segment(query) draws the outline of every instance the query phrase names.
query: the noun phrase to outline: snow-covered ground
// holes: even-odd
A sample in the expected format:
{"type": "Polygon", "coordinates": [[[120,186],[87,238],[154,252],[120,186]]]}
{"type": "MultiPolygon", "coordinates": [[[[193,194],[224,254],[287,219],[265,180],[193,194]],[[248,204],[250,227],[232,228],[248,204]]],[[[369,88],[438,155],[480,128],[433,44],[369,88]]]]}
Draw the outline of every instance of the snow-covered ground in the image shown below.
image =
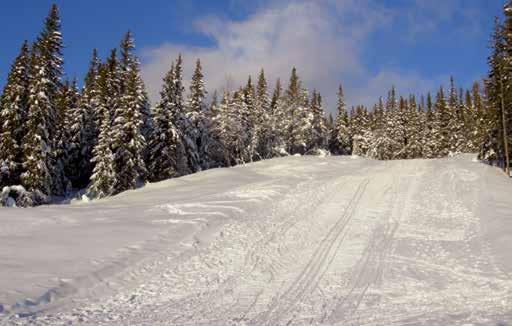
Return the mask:
{"type": "Polygon", "coordinates": [[[327,157],[286,157],[229,169],[212,170],[156,184],[103,201],[30,209],[0,209],[0,323],[10,324],[169,325],[245,325],[328,324],[351,325],[493,325],[512,322],[512,182],[498,170],[475,161],[470,154],[447,159],[382,162],[353,158],[327,157]]]}

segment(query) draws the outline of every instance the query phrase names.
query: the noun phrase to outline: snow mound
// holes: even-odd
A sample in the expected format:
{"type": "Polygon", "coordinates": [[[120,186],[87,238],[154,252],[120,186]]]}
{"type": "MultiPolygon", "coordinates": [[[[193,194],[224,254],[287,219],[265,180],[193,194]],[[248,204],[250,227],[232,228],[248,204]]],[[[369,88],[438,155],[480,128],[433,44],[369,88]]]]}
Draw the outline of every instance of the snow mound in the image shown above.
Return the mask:
{"type": "Polygon", "coordinates": [[[30,192],[26,190],[23,186],[19,185],[12,186],[8,186],[3,188],[0,196],[0,205],[7,207],[30,207],[43,204],[50,202],[49,201],[48,197],[38,192],[30,192]]]}

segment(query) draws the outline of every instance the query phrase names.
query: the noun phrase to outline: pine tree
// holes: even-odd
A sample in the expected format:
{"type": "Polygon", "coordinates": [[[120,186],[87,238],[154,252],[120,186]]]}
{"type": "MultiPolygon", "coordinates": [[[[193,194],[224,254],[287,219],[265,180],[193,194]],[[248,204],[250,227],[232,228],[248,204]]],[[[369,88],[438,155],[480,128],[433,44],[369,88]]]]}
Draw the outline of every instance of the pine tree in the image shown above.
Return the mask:
{"type": "Polygon", "coordinates": [[[22,165],[22,144],[28,107],[28,96],[29,76],[28,72],[30,60],[30,51],[26,40],[22,46],[19,54],[12,65],[2,96],[0,111],[1,128],[0,137],[0,187],[19,184],[22,165]]]}
{"type": "Polygon", "coordinates": [[[183,62],[182,57],[180,54],[174,64],[174,74],[171,83],[171,88],[169,91],[170,111],[173,124],[176,126],[179,138],[177,145],[176,168],[177,175],[186,175],[194,172],[190,167],[199,165],[199,155],[195,139],[189,137],[196,134],[192,132],[194,128],[185,109],[184,102],[183,69],[183,62]]]}
{"type": "Polygon", "coordinates": [[[435,109],[437,128],[435,135],[437,139],[437,146],[435,152],[436,157],[442,157],[447,156],[450,152],[451,148],[452,134],[452,126],[450,122],[453,117],[450,107],[446,101],[444,93],[444,88],[441,86],[436,96],[435,109]]]}
{"type": "Polygon", "coordinates": [[[422,128],[421,119],[416,100],[415,96],[411,95],[409,101],[405,101],[405,111],[404,115],[405,131],[404,146],[402,151],[402,155],[398,156],[408,159],[413,159],[422,157],[422,128]]]}
{"type": "Polygon", "coordinates": [[[83,147],[84,143],[83,135],[86,130],[86,112],[81,104],[81,100],[77,85],[76,78],[70,85],[66,85],[63,96],[63,102],[61,105],[66,107],[64,114],[64,119],[61,128],[61,135],[58,148],[60,152],[60,164],[62,164],[65,178],[76,188],[81,188],[86,186],[90,178],[88,167],[85,160],[83,147]]]}
{"type": "Polygon", "coordinates": [[[506,82],[505,67],[506,48],[505,29],[496,17],[494,30],[492,36],[491,45],[492,53],[488,59],[488,63],[490,68],[489,74],[486,80],[486,89],[489,108],[489,119],[492,123],[489,131],[480,153],[480,158],[491,161],[498,161],[501,165],[506,161],[505,148],[507,144],[506,139],[506,134],[504,131],[507,120],[506,114],[503,110],[506,106],[505,102],[507,98],[504,91],[506,82]]]}
{"type": "Polygon", "coordinates": [[[501,109],[501,126],[503,138],[503,146],[505,171],[510,177],[510,170],[512,151],[512,111],[511,107],[512,101],[512,97],[509,90],[512,86],[512,3],[508,2],[504,9],[505,13],[504,35],[505,45],[505,51],[503,75],[502,83],[500,83],[500,92],[502,96],[501,109]]]}
{"type": "MultiPolygon", "coordinates": [[[[63,45],[61,31],[61,23],[58,11],[58,7],[54,4],[51,8],[47,18],[46,18],[44,28],[33,47],[33,51],[36,55],[40,64],[45,66],[45,78],[48,79],[46,93],[52,105],[55,106],[55,100],[61,84],[61,77],[63,73],[62,64],[63,66],[62,51],[63,45]]],[[[49,137],[54,143],[58,141],[56,138],[57,131],[57,127],[59,123],[59,119],[64,119],[54,106],[49,113],[50,122],[48,127],[49,137]]]]}
{"type": "Polygon", "coordinates": [[[61,56],[62,40],[57,6],[53,5],[48,16],[45,21],[44,29],[33,46],[31,60],[29,91],[27,129],[24,139],[23,153],[24,157],[23,167],[25,171],[21,176],[22,184],[30,191],[48,196],[52,195],[52,189],[58,189],[59,185],[53,184],[59,180],[53,177],[60,172],[56,170],[56,148],[58,140],[57,127],[61,118],[56,107],[56,101],[59,88],[61,84],[60,80],[62,73],[62,60],[61,56]]]}
{"type": "Polygon", "coordinates": [[[140,83],[139,63],[135,56],[130,52],[134,49],[132,37],[128,32],[121,45],[121,55],[120,66],[121,84],[120,88],[121,92],[118,104],[114,112],[111,135],[112,139],[111,147],[114,156],[115,168],[117,178],[114,190],[114,193],[119,193],[123,191],[136,188],[139,183],[143,183],[146,179],[147,173],[144,160],[144,156],[146,144],[143,133],[144,118],[142,112],[143,111],[141,98],[145,96],[144,91],[140,83]]]}
{"type": "Polygon", "coordinates": [[[272,131],[272,156],[280,156],[287,155],[285,138],[286,136],[286,130],[288,116],[287,115],[284,98],[283,97],[283,90],[281,84],[280,79],[277,79],[276,84],[272,97],[270,107],[270,115],[272,131]]]}
{"type": "Polygon", "coordinates": [[[302,86],[295,67],[294,66],[291,73],[289,85],[285,95],[284,106],[285,120],[283,121],[284,139],[289,154],[305,154],[308,148],[309,133],[311,132],[311,127],[312,115],[309,108],[309,100],[307,91],[302,86]]]}
{"type": "Polygon", "coordinates": [[[252,132],[249,131],[252,129],[252,118],[248,103],[245,97],[246,92],[244,88],[241,87],[238,91],[234,93],[233,99],[231,105],[230,112],[234,115],[231,119],[233,124],[235,133],[234,138],[236,137],[237,141],[235,152],[236,164],[244,164],[252,161],[252,155],[253,153],[251,149],[252,141],[252,132]]]}
{"type": "Polygon", "coordinates": [[[152,116],[153,134],[149,146],[149,169],[151,181],[159,181],[171,178],[177,175],[177,166],[178,148],[181,144],[178,132],[173,122],[174,118],[172,112],[172,104],[174,93],[174,86],[175,68],[173,63],[171,68],[164,78],[164,83],[162,91],[160,93],[160,101],[153,110],[152,116]]]}
{"type": "Polygon", "coordinates": [[[425,115],[424,125],[422,139],[423,137],[422,145],[423,153],[423,157],[431,159],[437,157],[437,148],[438,148],[436,135],[439,131],[439,129],[437,121],[433,102],[432,97],[430,91],[427,96],[426,110],[425,115]]]}
{"type": "Polygon", "coordinates": [[[208,148],[211,136],[209,132],[205,111],[206,111],[206,106],[204,102],[207,94],[204,84],[201,62],[197,60],[194,72],[192,78],[189,90],[189,95],[186,108],[187,108],[187,116],[191,123],[191,127],[188,131],[189,136],[195,143],[197,154],[189,158],[190,169],[195,172],[208,168],[210,159],[208,156],[208,148]],[[194,156],[197,156],[198,161],[194,162],[194,156]]]}
{"type": "Polygon", "coordinates": [[[50,136],[49,129],[53,122],[52,118],[55,112],[55,108],[47,91],[52,87],[51,82],[47,77],[46,65],[42,61],[42,59],[33,53],[31,61],[31,75],[33,76],[29,85],[28,114],[26,126],[27,131],[23,140],[23,150],[24,158],[23,167],[24,171],[21,177],[22,184],[29,191],[42,193],[47,196],[51,196],[52,178],[51,173],[54,151],[54,147],[53,140],[50,136]]]}
{"type": "Polygon", "coordinates": [[[321,150],[325,150],[327,146],[327,128],[325,122],[325,114],[322,107],[322,101],[321,94],[314,89],[311,104],[311,138],[308,148],[309,146],[308,152],[317,153],[321,150]]]}
{"type": "Polygon", "coordinates": [[[221,136],[222,114],[221,109],[218,102],[218,95],[217,91],[214,91],[208,112],[208,116],[209,126],[211,137],[211,142],[208,148],[208,156],[210,159],[210,167],[222,167],[227,165],[225,158],[225,150],[222,143],[221,136]]]}
{"type": "Polygon", "coordinates": [[[453,77],[450,77],[450,89],[448,101],[449,116],[450,118],[448,122],[448,131],[450,135],[449,142],[450,143],[449,148],[450,152],[455,153],[459,153],[463,151],[465,143],[464,130],[464,117],[462,108],[459,101],[453,77]]]}
{"type": "Polygon", "coordinates": [[[485,109],[483,104],[480,86],[481,83],[475,82],[472,87],[470,91],[471,101],[473,107],[475,123],[475,136],[474,138],[475,150],[479,152],[482,146],[485,142],[487,137],[491,132],[492,126],[492,120],[488,110],[485,109]]]}
{"type": "Polygon", "coordinates": [[[351,115],[351,137],[353,141],[352,149],[352,154],[360,156],[366,156],[369,151],[372,140],[372,135],[370,127],[370,123],[368,113],[365,107],[361,106],[357,106],[351,115]]]}
{"type": "Polygon", "coordinates": [[[94,148],[92,161],[94,164],[94,169],[91,178],[91,182],[87,190],[88,196],[92,198],[102,198],[115,194],[115,187],[117,180],[114,158],[110,145],[111,141],[111,134],[110,130],[111,124],[110,112],[106,110],[102,110],[103,116],[101,120],[100,132],[97,144],[94,148]]]}
{"type": "Polygon", "coordinates": [[[347,111],[346,111],[344,95],[342,85],[340,85],[338,90],[337,97],[337,114],[332,136],[331,135],[331,140],[330,149],[334,154],[341,155],[347,155],[351,154],[351,145],[349,119],[347,111]]]}
{"type": "Polygon", "coordinates": [[[229,92],[224,92],[219,108],[219,114],[216,120],[216,135],[218,135],[223,151],[225,165],[229,167],[237,163],[235,153],[237,149],[238,138],[236,125],[238,123],[236,115],[232,110],[231,98],[229,92]]]}
{"type": "Polygon", "coordinates": [[[376,159],[385,160],[394,159],[403,147],[402,145],[403,135],[400,131],[403,131],[400,119],[401,119],[399,109],[396,98],[396,91],[393,86],[389,94],[385,105],[381,97],[373,115],[373,122],[370,121],[370,130],[372,130],[371,139],[365,142],[369,142],[368,149],[368,156],[376,159]]]}
{"type": "Polygon", "coordinates": [[[93,156],[92,152],[98,141],[100,125],[98,125],[98,119],[97,115],[101,114],[99,109],[100,97],[100,93],[98,83],[100,77],[99,74],[101,66],[96,49],[94,49],[88,70],[81,93],[79,105],[83,121],[83,126],[80,138],[81,158],[78,166],[81,171],[80,187],[85,186],[88,184],[94,165],[91,161],[93,156]]]}
{"type": "Polygon", "coordinates": [[[247,118],[247,128],[245,131],[247,139],[247,156],[246,161],[250,162],[261,159],[260,155],[257,151],[259,143],[259,139],[260,133],[259,129],[260,125],[260,119],[261,115],[258,109],[259,109],[256,103],[256,97],[255,90],[253,85],[251,76],[249,76],[247,83],[243,90],[244,99],[247,118]]]}
{"type": "Polygon", "coordinates": [[[268,94],[267,85],[264,70],[262,68],[258,78],[258,83],[256,89],[256,113],[259,117],[258,122],[258,142],[257,151],[262,159],[266,159],[271,158],[273,154],[273,150],[275,139],[272,123],[272,116],[271,100],[268,94]]]}

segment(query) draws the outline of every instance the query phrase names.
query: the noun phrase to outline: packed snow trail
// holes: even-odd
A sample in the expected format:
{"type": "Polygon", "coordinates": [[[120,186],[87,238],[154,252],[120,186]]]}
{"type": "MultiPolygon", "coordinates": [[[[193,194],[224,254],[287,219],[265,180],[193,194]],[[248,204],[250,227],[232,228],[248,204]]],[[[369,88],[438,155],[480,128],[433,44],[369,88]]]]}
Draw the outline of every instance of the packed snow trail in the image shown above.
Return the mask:
{"type": "Polygon", "coordinates": [[[448,159],[385,162],[335,157],[291,157],[260,162],[236,168],[207,171],[195,175],[151,185],[143,189],[95,203],[21,210],[0,209],[0,301],[3,305],[0,320],[7,324],[65,325],[72,324],[101,325],[391,325],[493,325],[512,322],[512,183],[497,170],[474,161],[470,154],[448,159]],[[67,244],[58,253],[40,248],[55,249],[67,244]]]}

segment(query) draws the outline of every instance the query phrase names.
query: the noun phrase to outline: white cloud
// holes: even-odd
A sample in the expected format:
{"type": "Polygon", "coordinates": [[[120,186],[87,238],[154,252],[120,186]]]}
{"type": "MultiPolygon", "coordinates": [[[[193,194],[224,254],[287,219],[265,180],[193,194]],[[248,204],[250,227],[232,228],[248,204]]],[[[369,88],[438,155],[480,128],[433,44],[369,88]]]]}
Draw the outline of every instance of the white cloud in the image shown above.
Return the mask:
{"type": "Polygon", "coordinates": [[[203,64],[206,84],[210,91],[214,89],[234,88],[245,82],[249,74],[255,76],[261,67],[265,69],[271,88],[277,77],[287,80],[292,66],[296,66],[301,77],[309,89],[320,89],[325,100],[326,107],[332,109],[338,84],[343,81],[346,90],[348,103],[370,105],[381,95],[385,94],[391,85],[395,85],[405,92],[416,86],[421,89],[435,86],[433,82],[413,73],[402,74],[391,71],[384,71],[371,75],[361,60],[368,36],[377,29],[390,23],[391,12],[370,2],[372,0],[325,0],[323,1],[308,1],[276,2],[270,7],[264,7],[243,21],[224,21],[214,17],[205,18],[196,22],[195,26],[198,32],[211,38],[216,45],[211,47],[192,47],[181,44],[168,43],[152,49],[146,49],[143,53],[143,75],[153,100],[157,99],[162,77],[169,68],[172,60],[181,52],[186,62],[185,76],[189,79],[196,58],[200,58],[203,64]]]}

